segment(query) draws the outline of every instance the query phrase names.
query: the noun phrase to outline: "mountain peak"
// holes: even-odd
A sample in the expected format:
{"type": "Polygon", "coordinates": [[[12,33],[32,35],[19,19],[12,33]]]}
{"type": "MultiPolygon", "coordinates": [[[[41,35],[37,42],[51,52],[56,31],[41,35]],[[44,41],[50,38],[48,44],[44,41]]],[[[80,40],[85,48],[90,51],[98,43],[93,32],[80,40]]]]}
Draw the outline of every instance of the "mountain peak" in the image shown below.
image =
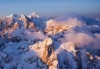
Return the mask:
{"type": "Polygon", "coordinates": [[[22,15],[21,13],[20,18],[26,18],[26,17],[23,13],[22,15]]]}
{"type": "Polygon", "coordinates": [[[41,17],[35,12],[32,13],[28,16],[31,18],[36,18],[41,17]]]}
{"type": "Polygon", "coordinates": [[[18,19],[19,17],[19,15],[17,14],[12,14],[6,17],[7,18],[14,19],[18,19]]]}

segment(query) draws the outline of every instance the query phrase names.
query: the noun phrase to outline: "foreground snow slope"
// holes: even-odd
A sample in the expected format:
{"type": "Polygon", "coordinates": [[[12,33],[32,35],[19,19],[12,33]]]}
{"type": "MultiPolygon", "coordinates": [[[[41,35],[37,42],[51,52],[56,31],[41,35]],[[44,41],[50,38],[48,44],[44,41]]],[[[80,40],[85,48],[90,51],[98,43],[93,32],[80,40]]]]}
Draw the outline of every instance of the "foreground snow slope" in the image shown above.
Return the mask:
{"type": "Polygon", "coordinates": [[[89,18],[81,16],[65,17],[60,17],[52,19],[39,16],[37,13],[34,12],[28,16],[22,15],[13,14],[9,16],[8,16],[4,19],[0,19],[0,69],[100,69],[100,27],[100,20],[98,19],[89,18]]]}

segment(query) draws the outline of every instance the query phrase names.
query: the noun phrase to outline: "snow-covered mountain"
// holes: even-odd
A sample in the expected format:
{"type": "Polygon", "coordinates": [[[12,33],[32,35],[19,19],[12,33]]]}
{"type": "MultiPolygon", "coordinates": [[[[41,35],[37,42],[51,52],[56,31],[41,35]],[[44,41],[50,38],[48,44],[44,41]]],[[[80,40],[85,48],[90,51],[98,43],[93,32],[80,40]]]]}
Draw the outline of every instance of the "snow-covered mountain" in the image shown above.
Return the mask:
{"type": "Polygon", "coordinates": [[[22,15],[13,14],[9,16],[5,17],[5,19],[0,19],[0,69],[100,69],[100,27],[100,20],[98,19],[91,18],[80,16],[63,17],[53,18],[48,18],[39,16],[36,12],[34,12],[28,16],[22,14],[22,15]]]}
{"type": "Polygon", "coordinates": [[[27,17],[32,18],[39,18],[40,16],[35,12],[32,13],[27,17]]]}

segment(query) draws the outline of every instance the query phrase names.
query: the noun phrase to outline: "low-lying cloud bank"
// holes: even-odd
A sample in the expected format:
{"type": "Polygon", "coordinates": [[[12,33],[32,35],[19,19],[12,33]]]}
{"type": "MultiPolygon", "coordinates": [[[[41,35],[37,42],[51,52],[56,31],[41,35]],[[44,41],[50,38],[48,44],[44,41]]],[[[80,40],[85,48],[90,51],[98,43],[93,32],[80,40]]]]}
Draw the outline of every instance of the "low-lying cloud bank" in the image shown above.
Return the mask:
{"type": "Polygon", "coordinates": [[[100,33],[97,32],[100,31],[100,26],[95,23],[93,24],[95,25],[87,25],[87,23],[86,22],[82,20],[78,20],[77,18],[68,18],[70,19],[62,20],[63,19],[59,20],[61,19],[58,20],[54,19],[56,20],[51,20],[47,21],[47,27],[46,25],[47,29],[49,29],[53,26],[56,27],[57,25],[62,26],[60,25],[65,26],[67,26],[65,25],[69,26],[67,30],[63,32],[65,33],[61,35],[65,36],[63,37],[65,38],[58,38],[58,37],[56,38],[62,42],[61,47],[64,46],[64,49],[65,47],[67,51],[70,47],[72,48],[74,48],[70,50],[76,49],[75,48],[75,47],[80,48],[84,48],[88,50],[89,51],[96,51],[100,50],[100,41],[99,43],[100,37],[100,33]]]}

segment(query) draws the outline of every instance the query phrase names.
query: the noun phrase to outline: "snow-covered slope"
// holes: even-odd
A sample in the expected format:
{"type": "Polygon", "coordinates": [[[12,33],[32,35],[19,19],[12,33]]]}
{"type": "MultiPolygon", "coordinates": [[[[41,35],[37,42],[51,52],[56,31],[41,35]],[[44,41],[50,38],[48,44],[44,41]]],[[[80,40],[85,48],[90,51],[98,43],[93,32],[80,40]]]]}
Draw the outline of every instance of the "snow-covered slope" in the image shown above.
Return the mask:
{"type": "Polygon", "coordinates": [[[22,15],[13,14],[13,15],[8,16],[4,19],[2,20],[1,18],[0,23],[0,69],[100,69],[100,27],[100,20],[98,19],[93,19],[81,16],[67,17],[60,17],[52,19],[39,16],[36,12],[34,12],[28,16],[22,14],[22,15]]]}

